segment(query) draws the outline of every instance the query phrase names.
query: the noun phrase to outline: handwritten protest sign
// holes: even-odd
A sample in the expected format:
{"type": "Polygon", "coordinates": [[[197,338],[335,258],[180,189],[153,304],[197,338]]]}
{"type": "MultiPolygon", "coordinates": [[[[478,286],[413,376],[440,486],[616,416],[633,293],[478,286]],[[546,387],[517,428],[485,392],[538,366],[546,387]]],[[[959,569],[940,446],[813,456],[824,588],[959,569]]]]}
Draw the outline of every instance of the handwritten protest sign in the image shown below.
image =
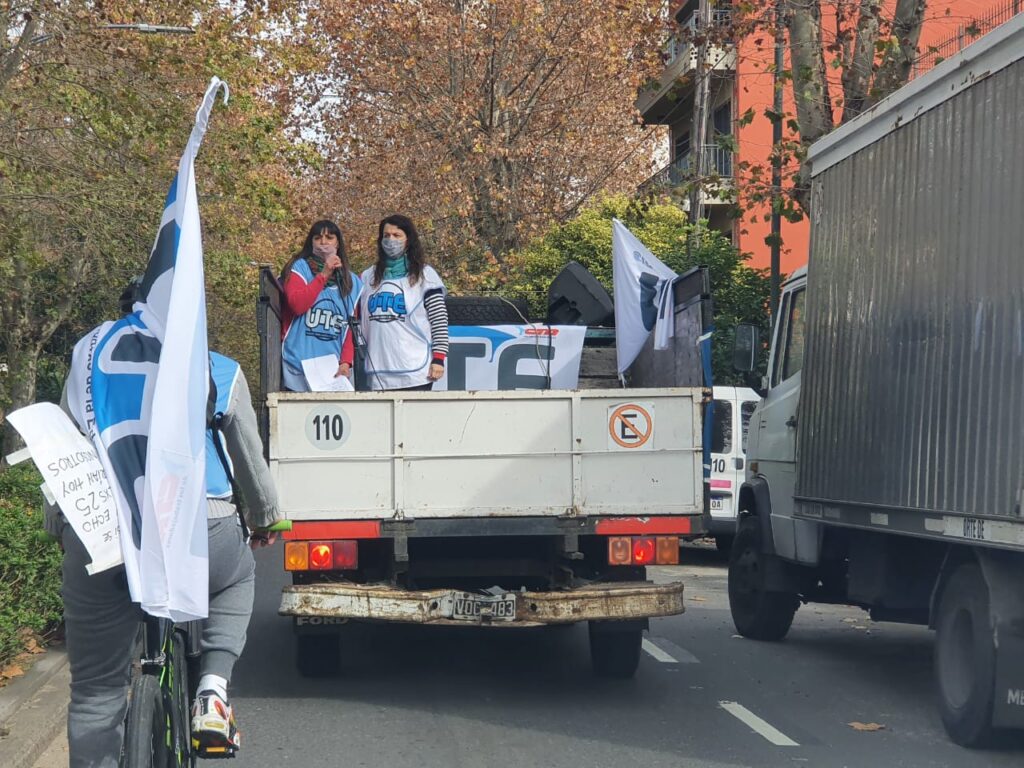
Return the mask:
{"type": "Polygon", "coordinates": [[[109,569],[123,562],[120,548],[118,520],[113,493],[100,460],[90,441],[80,433],[66,414],[53,403],[37,403],[8,414],[7,419],[25,441],[34,463],[44,478],[43,491],[47,498],[58,504],[64,515],[86,548],[92,559],[86,570],[91,574],[109,569]]]}

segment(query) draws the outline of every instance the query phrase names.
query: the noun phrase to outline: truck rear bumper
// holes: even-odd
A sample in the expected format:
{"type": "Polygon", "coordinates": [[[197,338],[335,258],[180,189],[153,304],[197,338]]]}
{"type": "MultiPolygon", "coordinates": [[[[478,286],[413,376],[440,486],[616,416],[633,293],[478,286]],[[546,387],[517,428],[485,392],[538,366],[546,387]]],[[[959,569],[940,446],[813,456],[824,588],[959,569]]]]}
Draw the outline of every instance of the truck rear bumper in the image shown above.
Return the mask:
{"type": "Polygon", "coordinates": [[[618,583],[594,584],[563,591],[509,593],[515,596],[514,618],[479,616],[471,618],[452,618],[453,597],[465,593],[443,589],[411,591],[385,585],[361,585],[343,582],[284,586],[279,613],[286,616],[328,617],[387,622],[465,626],[469,625],[523,627],[572,623],[591,620],[624,620],[676,615],[684,612],[684,585],[678,581],[666,584],[640,583],[618,583]]]}

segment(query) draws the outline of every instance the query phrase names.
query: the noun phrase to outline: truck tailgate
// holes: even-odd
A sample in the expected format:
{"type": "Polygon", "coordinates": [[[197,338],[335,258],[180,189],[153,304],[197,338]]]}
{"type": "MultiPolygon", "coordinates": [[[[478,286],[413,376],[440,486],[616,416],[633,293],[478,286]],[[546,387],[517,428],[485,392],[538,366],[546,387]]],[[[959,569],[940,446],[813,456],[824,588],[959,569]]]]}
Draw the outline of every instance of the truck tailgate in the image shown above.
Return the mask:
{"type": "Polygon", "coordinates": [[[658,388],[652,389],[561,391],[324,393],[273,393],[268,399],[271,428],[270,459],[284,514],[291,520],[559,516],[615,516],[700,515],[703,510],[702,450],[699,388],[658,388]]]}

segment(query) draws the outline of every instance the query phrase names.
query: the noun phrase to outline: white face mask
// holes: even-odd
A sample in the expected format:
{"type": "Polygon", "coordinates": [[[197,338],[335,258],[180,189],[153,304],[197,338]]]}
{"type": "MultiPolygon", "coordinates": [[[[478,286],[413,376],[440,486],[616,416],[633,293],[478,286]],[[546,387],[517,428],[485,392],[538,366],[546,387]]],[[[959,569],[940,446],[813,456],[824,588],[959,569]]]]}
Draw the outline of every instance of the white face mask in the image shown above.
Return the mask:
{"type": "Polygon", "coordinates": [[[328,257],[337,254],[337,245],[318,244],[314,244],[313,249],[313,255],[322,261],[328,257]]]}
{"type": "Polygon", "coordinates": [[[406,243],[393,238],[386,238],[381,241],[381,246],[383,251],[388,258],[395,259],[399,257],[406,249],[406,243]]]}

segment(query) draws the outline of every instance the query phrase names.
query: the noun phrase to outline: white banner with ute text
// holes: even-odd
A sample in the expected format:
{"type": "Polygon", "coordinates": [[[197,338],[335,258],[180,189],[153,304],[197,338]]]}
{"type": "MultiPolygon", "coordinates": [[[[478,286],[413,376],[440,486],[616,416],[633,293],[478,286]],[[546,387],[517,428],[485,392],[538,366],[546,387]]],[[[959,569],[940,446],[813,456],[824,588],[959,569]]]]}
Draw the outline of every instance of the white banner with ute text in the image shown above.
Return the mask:
{"type": "Polygon", "coordinates": [[[492,326],[449,326],[450,348],[444,377],[434,384],[433,390],[485,391],[527,389],[576,389],[578,385],[583,344],[587,328],[583,326],[496,325],[492,326]]]}

